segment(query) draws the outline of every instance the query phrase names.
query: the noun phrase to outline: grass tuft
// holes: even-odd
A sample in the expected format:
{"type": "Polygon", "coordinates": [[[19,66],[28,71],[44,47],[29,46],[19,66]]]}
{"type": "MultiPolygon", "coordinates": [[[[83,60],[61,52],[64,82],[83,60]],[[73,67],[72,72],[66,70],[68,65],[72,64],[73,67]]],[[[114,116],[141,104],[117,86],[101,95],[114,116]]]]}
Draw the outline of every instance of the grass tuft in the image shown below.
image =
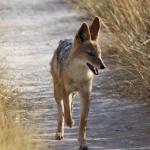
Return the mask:
{"type": "Polygon", "coordinates": [[[4,70],[4,66],[0,65],[0,150],[36,150],[39,148],[34,143],[32,139],[32,133],[28,131],[21,126],[20,118],[20,114],[19,111],[21,106],[19,101],[20,101],[16,94],[15,95],[16,92],[13,87],[12,87],[7,84],[6,83],[4,79],[6,78],[7,74],[5,68],[4,70]]]}

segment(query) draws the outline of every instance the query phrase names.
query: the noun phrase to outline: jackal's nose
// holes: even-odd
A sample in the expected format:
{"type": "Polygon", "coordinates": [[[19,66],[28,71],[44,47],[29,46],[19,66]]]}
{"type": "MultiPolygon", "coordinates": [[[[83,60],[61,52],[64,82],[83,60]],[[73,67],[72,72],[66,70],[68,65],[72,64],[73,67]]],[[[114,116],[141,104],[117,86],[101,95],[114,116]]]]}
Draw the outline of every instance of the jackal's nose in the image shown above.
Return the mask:
{"type": "Polygon", "coordinates": [[[105,64],[101,64],[100,67],[100,69],[105,69],[106,67],[106,65],[105,64]]]}
{"type": "Polygon", "coordinates": [[[105,69],[106,67],[106,66],[101,58],[99,60],[100,69],[105,69]]]}

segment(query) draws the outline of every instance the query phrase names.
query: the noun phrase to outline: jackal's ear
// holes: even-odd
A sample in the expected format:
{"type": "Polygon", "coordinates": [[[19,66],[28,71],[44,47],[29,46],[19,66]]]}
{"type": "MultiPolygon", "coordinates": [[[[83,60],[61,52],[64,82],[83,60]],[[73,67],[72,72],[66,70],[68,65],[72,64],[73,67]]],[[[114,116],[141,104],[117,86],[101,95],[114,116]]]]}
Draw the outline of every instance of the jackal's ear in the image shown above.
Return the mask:
{"type": "Polygon", "coordinates": [[[83,42],[87,41],[91,39],[90,32],[88,25],[85,23],[83,23],[80,28],[75,37],[75,41],[76,40],[82,43],[83,42]]]}
{"type": "Polygon", "coordinates": [[[93,40],[97,40],[98,36],[101,26],[99,17],[95,17],[90,27],[90,32],[92,41],[93,40]]]}

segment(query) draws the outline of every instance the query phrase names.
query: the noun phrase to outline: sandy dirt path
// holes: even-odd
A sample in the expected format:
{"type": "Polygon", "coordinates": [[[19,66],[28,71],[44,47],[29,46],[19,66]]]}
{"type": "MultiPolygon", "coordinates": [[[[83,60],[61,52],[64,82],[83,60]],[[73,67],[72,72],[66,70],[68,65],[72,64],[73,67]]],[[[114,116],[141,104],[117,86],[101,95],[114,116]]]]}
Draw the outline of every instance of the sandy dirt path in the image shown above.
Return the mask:
{"type": "MultiPolygon", "coordinates": [[[[27,120],[32,116],[35,117],[38,134],[34,135],[35,141],[43,141],[44,143],[42,150],[48,150],[50,146],[54,147],[57,150],[77,150],[78,148],[77,138],[79,118],[79,99],[76,100],[73,115],[76,122],[74,127],[71,129],[65,127],[65,139],[59,142],[54,139],[56,124],[56,105],[53,96],[53,90],[51,77],[49,73],[49,62],[53,52],[56,47],[59,40],[66,38],[72,38],[80,25],[80,15],[74,10],[63,0],[0,0],[0,49],[1,57],[5,57],[8,63],[9,72],[11,79],[11,84],[15,84],[20,90],[23,96],[24,109],[21,111],[28,115],[23,120],[25,126],[30,126],[27,120]]],[[[139,103],[126,98],[118,99],[120,98],[113,98],[101,92],[106,90],[104,85],[109,85],[109,75],[112,71],[108,69],[95,79],[92,98],[92,103],[90,111],[87,131],[88,135],[88,140],[89,150],[138,150],[136,149],[145,150],[150,150],[150,112],[146,107],[148,106],[143,103],[139,103]]]]}

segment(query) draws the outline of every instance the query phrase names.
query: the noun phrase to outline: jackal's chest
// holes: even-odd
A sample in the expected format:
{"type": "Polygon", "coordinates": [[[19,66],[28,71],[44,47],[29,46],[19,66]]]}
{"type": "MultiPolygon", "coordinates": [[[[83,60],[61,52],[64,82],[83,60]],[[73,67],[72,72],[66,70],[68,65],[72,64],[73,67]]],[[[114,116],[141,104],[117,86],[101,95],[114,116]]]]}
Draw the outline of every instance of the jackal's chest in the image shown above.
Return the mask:
{"type": "Polygon", "coordinates": [[[83,86],[84,88],[85,83],[92,79],[93,77],[93,73],[91,71],[84,67],[82,68],[83,67],[78,68],[74,67],[69,68],[71,69],[67,69],[66,76],[65,75],[66,79],[66,88],[70,91],[79,91],[83,86]]]}

